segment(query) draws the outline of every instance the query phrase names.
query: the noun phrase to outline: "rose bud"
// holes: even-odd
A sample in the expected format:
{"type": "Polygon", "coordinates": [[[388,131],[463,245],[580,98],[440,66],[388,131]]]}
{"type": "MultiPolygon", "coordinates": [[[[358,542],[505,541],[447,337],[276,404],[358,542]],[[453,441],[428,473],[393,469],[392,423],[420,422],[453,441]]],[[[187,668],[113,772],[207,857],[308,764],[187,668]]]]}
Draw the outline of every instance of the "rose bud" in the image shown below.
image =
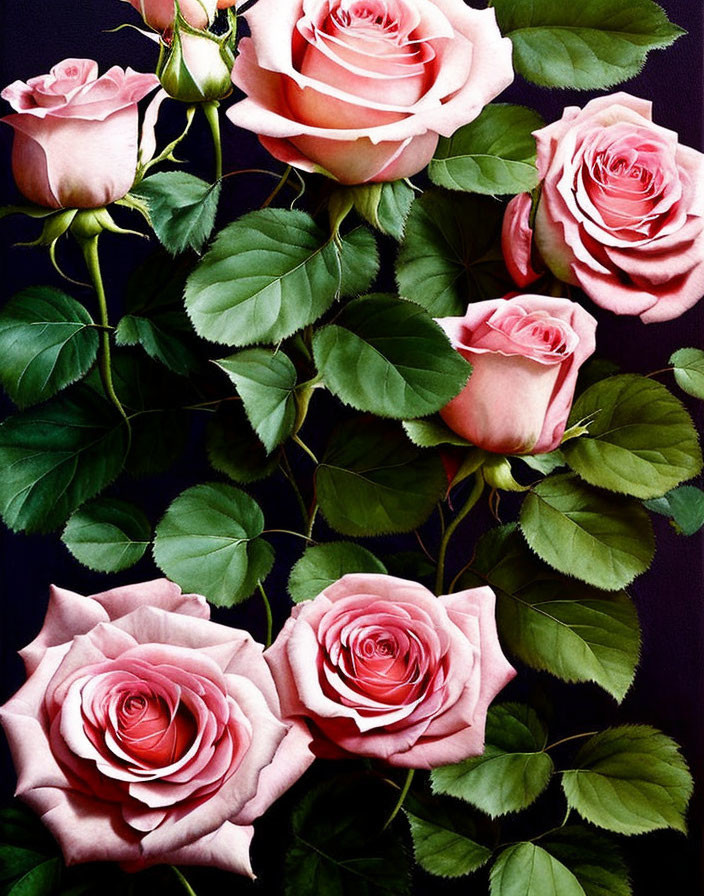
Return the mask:
{"type": "Polygon", "coordinates": [[[168,43],[162,41],[162,56],[158,71],[162,85],[172,98],[189,103],[220,100],[232,91],[231,73],[234,62],[234,54],[230,46],[231,36],[229,32],[221,37],[202,31],[191,29],[182,19],[177,21],[168,43]]]}
{"type": "Polygon", "coordinates": [[[552,451],[560,444],[571,408],[579,367],[595,350],[596,320],[579,305],[566,299],[532,295],[522,295],[507,299],[490,300],[469,305],[465,316],[437,319],[454,346],[474,367],[466,387],[439,412],[451,429],[484,450],[502,454],[536,454],[552,451]]]}
{"type": "Polygon", "coordinates": [[[359,755],[379,758],[394,766],[429,769],[483,753],[486,711],[497,694],[516,674],[502,653],[496,632],[494,592],[486,586],[437,597],[418,583],[380,574],[348,574],[324,590],[316,598],[297,605],[273,645],[264,653],[278,687],[284,718],[309,721],[314,737],[312,748],[317,755],[330,758],[359,755]]]}
{"type": "MultiPolygon", "coordinates": [[[[176,0],[127,0],[142,16],[146,24],[159,31],[170,29],[174,22],[176,15],[176,0]]],[[[178,4],[182,18],[194,28],[201,29],[207,28],[214,18],[217,6],[215,0],[178,0],[178,4]]]]}
{"type": "Polygon", "coordinates": [[[0,119],[15,129],[12,162],[14,178],[19,189],[28,200],[52,208],[98,208],[123,197],[133,186],[137,165],[138,123],[138,102],[158,85],[157,76],[114,67],[98,78],[98,63],[88,59],[67,59],[54,67],[49,74],[32,78],[26,83],[17,81],[5,88],[1,94],[17,112],[0,119]]]}
{"type": "Polygon", "coordinates": [[[478,116],[484,107],[513,81],[511,42],[500,35],[493,9],[471,9],[461,0],[306,0],[272,0],[260,0],[244,13],[252,36],[241,41],[232,80],[248,97],[227,110],[232,122],[259,135],[261,143],[277,159],[307,171],[318,171],[347,184],[389,181],[413,175],[425,167],[433,156],[440,135],[448,136],[478,116]]]}
{"type": "Polygon", "coordinates": [[[652,122],[652,103],[623,93],[591,100],[583,109],[568,107],[559,121],[535,132],[537,143],[537,165],[543,183],[532,230],[530,220],[530,203],[518,196],[509,205],[503,233],[503,247],[507,263],[519,285],[527,285],[530,275],[527,258],[538,256],[560,280],[580,287],[596,304],[618,314],[639,315],[645,323],[674,319],[691,307],[704,295],[704,154],[679,143],[676,134],[652,122]]]}
{"type": "Polygon", "coordinates": [[[59,843],[67,863],[118,861],[129,872],[157,863],[213,866],[253,877],[248,848],[253,835],[252,823],[312,762],[309,733],[301,722],[283,722],[274,683],[259,646],[247,632],[210,622],[205,598],[181,593],[177,586],[163,579],[127,586],[88,597],[52,587],[45,623],[37,638],[22,651],[29,679],[0,711],[18,775],[17,795],[39,814],[59,843]]]}

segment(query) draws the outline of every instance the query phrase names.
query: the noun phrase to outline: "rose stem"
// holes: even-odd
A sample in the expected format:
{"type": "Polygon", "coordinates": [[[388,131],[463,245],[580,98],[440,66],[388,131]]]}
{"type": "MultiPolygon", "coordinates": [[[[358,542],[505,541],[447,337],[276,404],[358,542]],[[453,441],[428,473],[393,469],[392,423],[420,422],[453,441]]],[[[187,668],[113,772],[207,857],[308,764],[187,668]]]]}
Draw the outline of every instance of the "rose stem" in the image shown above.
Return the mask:
{"type": "Polygon", "coordinates": [[[273,201],[280,191],[285,185],[292,170],[291,166],[287,166],[279,182],[271,193],[260,207],[262,209],[267,208],[273,201]]]}
{"type": "Polygon", "coordinates": [[[100,375],[106,395],[115,406],[126,422],[129,434],[130,430],[129,419],[115,391],[112,378],[110,332],[105,291],[101,272],[98,249],[99,234],[81,242],[84,258],[97,295],[100,315],[100,342],[99,365],[100,375]]]}
{"type": "Polygon", "coordinates": [[[415,769],[409,769],[402,789],[396,804],[389,817],[381,830],[386,830],[392,822],[401,809],[410,789],[415,773],[415,769]]]}
{"type": "Polygon", "coordinates": [[[307,526],[307,535],[312,541],[312,535],[313,531],[319,508],[319,504],[315,501],[311,508],[307,526]]]}
{"type": "Polygon", "coordinates": [[[191,896],[196,896],[195,892],[192,888],[189,883],[184,876],[176,866],[172,865],[169,866],[176,876],[181,884],[184,890],[191,896]]]}
{"type": "Polygon", "coordinates": [[[301,514],[304,526],[308,525],[308,511],[301,492],[295,480],[294,474],[285,451],[282,451],[280,466],[283,474],[289,482],[294,492],[301,514]]]}
{"type": "Polygon", "coordinates": [[[545,747],[544,752],[548,751],[564,744],[582,738],[591,737],[599,733],[597,731],[592,731],[573,735],[557,741],[545,747]]]}
{"type": "Polygon", "coordinates": [[[203,102],[203,109],[211,131],[214,146],[215,158],[215,182],[221,181],[223,174],[222,147],[220,128],[220,123],[218,111],[219,105],[218,101],[203,102]]]}
{"type": "Polygon", "coordinates": [[[438,595],[443,594],[444,582],[444,571],[446,555],[449,543],[451,538],[458,526],[475,505],[479,499],[483,491],[484,485],[484,479],[480,470],[475,475],[475,482],[467,501],[455,518],[448,526],[443,537],[439,550],[435,590],[438,595]]]}
{"type": "Polygon", "coordinates": [[[263,600],[266,616],[266,635],[265,646],[266,648],[270,647],[273,639],[273,619],[271,606],[265,591],[261,582],[258,582],[258,586],[263,600]]]}

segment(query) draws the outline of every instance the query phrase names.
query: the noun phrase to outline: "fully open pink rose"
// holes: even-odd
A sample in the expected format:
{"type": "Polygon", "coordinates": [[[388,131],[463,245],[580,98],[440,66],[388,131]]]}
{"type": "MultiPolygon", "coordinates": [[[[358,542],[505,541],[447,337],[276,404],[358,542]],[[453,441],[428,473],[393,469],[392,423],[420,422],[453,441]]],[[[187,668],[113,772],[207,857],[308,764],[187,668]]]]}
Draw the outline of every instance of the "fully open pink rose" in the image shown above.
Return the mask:
{"type": "MultiPolygon", "coordinates": [[[[533,237],[537,253],[560,280],[580,286],[595,303],[618,314],[639,315],[645,323],[674,319],[696,303],[704,293],[704,154],[680,144],[676,134],[653,123],[651,102],[621,93],[591,101],[583,109],[567,107],[561,120],[536,132],[542,190],[535,219],[533,237]]],[[[522,287],[531,282],[529,265],[531,234],[528,218],[531,203],[521,196],[510,202],[503,234],[504,252],[510,267],[522,287]]]]}
{"type": "Polygon", "coordinates": [[[253,36],[242,40],[232,79],[248,96],[226,113],[235,124],[255,132],[275,158],[308,171],[320,171],[346,184],[394,180],[419,172],[431,159],[440,135],[449,136],[459,127],[475,119],[486,104],[512,82],[511,41],[500,36],[493,9],[473,10],[459,0],[259,0],[245,15],[253,36]]]}
{"type": "MultiPolygon", "coordinates": [[[[127,0],[142,16],[145,22],[153,28],[160,31],[168,30],[173,24],[175,16],[175,0],[127,0]]],[[[205,29],[212,20],[219,5],[215,0],[179,0],[180,12],[185,21],[194,28],[205,29]]]]}
{"type": "Polygon", "coordinates": [[[495,596],[489,587],[477,588],[438,598],[418,583],[380,574],[349,574],[327,588],[313,600],[298,605],[271,648],[264,653],[277,684],[285,717],[308,719],[315,736],[313,748],[318,755],[333,757],[350,754],[378,757],[397,767],[428,768],[451,763],[483,752],[485,720],[489,704],[515,674],[500,649],[494,616],[495,596]]]}
{"type": "Polygon", "coordinates": [[[18,774],[17,794],[37,812],[59,842],[68,864],[106,859],[121,862],[129,871],[160,862],[211,865],[252,876],[248,850],[253,833],[251,823],[311,764],[310,735],[301,723],[282,723],[278,696],[260,646],[245,632],[212,623],[203,597],[185,594],[164,579],[86,597],[53,587],[45,623],[40,635],[23,651],[29,679],[0,711],[18,774]]]}
{"type": "Polygon", "coordinates": [[[522,295],[507,299],[490,300],[470,305],[464,317],[438,319],[454,346],[474,367],[467,386],[439,412],[450,428],[479,447],[488,451],[505,454],[534,454],[552,451],[560,444],[571,408],[579,366],[594,352],[596,320],[580,306],[566,299],[532,295],[522,295]]]}
{"type": "Polygon", "coordinates": [[[38,204],[52,208],[93,208],[103,206],[124,196],[133,185],[137,164],[138,124],[138,102],[159,84],[157,76],[114,67],[98,78],[98,63],[88,59],[67,59],[55,66],[49,74],[32,78],[26,83],[17,81],[2,90],[2,96],[17,112],[0,119],[15,129],[12,158],[13,174],[18,187],[25,197],[38,204]]]}

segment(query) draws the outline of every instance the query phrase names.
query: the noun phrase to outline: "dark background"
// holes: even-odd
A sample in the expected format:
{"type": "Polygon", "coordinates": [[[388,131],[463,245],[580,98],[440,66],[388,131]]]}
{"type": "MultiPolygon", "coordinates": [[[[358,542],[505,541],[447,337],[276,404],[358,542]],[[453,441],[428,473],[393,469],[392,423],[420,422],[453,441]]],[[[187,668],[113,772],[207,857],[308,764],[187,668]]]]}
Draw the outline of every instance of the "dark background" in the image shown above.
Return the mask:
{"type": "MultiPolygon", "coordinates": [[[[704,694],[704,626],[702,537],[678,538],[664,520],[656,521],[658,549],[655,565],[632,588],[644,629],[642,661],[635,686],[621,708],[590,686],[564,687],[538,675],[525,687],[549,690],[558,708],[553,730],[572,733],[627,720],[656,725],[680,742],[698,781],[704,781],[704,726],[701,719],[704,694]]],[[[127,3],[106,0],[0,0],[0,86],[42,73],[67,56],[89,56],[99,61],[102,71],[114,63],[148,72],[155,65],[156,47],[133,30],[105,33],[125,21],[140,22],[127,3]]],[[[107,577],[79,567],[56,536],[16,535],[0,530],[0,701],[15,691],[24,677],[15,651],[34,637],[44,616],[49,582],[87,593],[158,575],[149,558],[124,574],[107,577]]],[[[704,16],[699,0],[663,0],[670,18],[690,32],[668,51],[652,53],[641,76],[618,88],[653,100],[655,121],[678,132],[683,143],[703,150],[704,60],[704,16]]],[[[688,896],[702,893],[701,842],[703,797],[700,783],[692,808],[689,840],[670,833],[640,837],[625,844],[633,872],[635,896],[667,892],[688,896]]],[[[648,372],[665,366],[671,351],[683,346],[703,346],[704,302],[675,321],[650,326],[599,312],[599,352],[631,371],[648,372]]],[[[34,238],[38,226],[11,218],[0,222],[0,287],[4,299],[30,284],[62,285],[42,249],[13,247],[12,243],[34,238]]],[[[174,497],[188,485],[214,478],[203,457],[197,423],[187,452],[167,476],[121,487],[120,496],[137,499],[155,521],[174,497]]],[[[140,240],[108,236],[102,241],[112,319],[117,320],[125,277],[146,251],[140,240]]],[[[262,203],[275,181],[265,176],[231,177],[225,183],[220,212],[222,223],[262,203]]],[[[537,89],[519,79],[501,99],[533,106],[549,121],[559,117],[565,105],[586,103],[591,94],[537,89]]],[[[248,166],[281,170],[260,148],[255,138],[223,120],[225,172],[248,166]]],[[[279,623],[289,611],[284,589],[286,571],[300,553],[300,546],[280,538],[276,543],[280,564],[269,588],[279,623]]],[[[180,153],[193,172],[209,179],[212,169],[211,147],[202,120],[180,153]]],[[[9,168],[11,131],[0,128],[0,203],[18,201],[9,168]]],[[[262,610],[254,600],[245,607],[221,614],[224,621],[249,628],[262,638],[262,610]]],[[[265,496],[270,524],[296,510],[277,484],[265,496]]],[[[11,794],[15,777],[3,742],[0,769],[0,801],[11,794]]],[[[463,551],[482,525],[481,519],[456,540],[450,565],[461,566],[463,551]]],[[[79,257],[69,248],[60,249],[63,264],[76,275],[80,274],[79,257]]],[[[445,886],[423,874],[418,893],[445,892],[445,886]]],[[[92,308],[90,292],[69,286],[68,290],[92,308]]],[[[483,892],[464,882],[451,892],[483,892]]],[[[180,122],[175,108],[170,113],[175,132],[180,122]]],[[[702,430],[701,408],[690,402],[702,430]]]]}

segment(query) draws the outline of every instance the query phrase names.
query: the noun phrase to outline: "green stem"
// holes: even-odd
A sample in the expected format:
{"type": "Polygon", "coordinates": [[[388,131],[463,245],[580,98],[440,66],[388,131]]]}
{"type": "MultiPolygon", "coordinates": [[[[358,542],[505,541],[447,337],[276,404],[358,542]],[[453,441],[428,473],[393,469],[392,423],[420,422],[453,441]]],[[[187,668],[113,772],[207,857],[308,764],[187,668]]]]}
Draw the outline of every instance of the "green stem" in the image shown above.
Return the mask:
{"type": "Polygon", "coordinates": [[[98,245],[99,236],[95,235],[81,242],[84,257],[90,277],[95,289],[98,301],[101,328],[100,333],[99,366],[101,378],[106,395],[115,406],[125,421],[130,432],[130,425],[127,415],[115,391],[112,377],[110,333],[106,298],[99,260],[98,245]]]}
{"type": "Polygon", "coordinates": [[[273,201],[284,186],[285,185],[292,170],[291,166],[287,166],[279,182],[272,192],[261,206],[262,209],[267,208],[273,201]]]}
{"type": "Polygon", "coordinates": [[[195,892],[192,888],[189,883],[179,869],[176,866],[172,865],[170,867],[174,874],[177,878],[185,891],[190,896],[196,896],[195,892]]]}
{"type": "Polygon", "coordinates": [[[407,773],[405,781],[396,804],[389,817],[381,830],[386,830],[400,811],[409,792],[415,773],[415,769],[409,769],[407,773]]]}
{"type": "Polygon", "coordinates": [[[273,638],[273,617],[270,603],[262,584],[259,581],[258,586],[263,600],[266,617],[266,634],[265,647],[267,648],[271,646],[273,638]]]}
{"type": "Polygon", "coordinates": [[[220,121],[218,112],[219,106],[219,101],[212,101],[203,103],[203,109],[211,131],[214,146],[215,158],[215,181],[221,181],[223,174],[222,145],[220,129],[220,121]]]}
{"type": "Polygon", "coordinates": [[[290,484],[294,492],[299,508],[304,526],[308,525],[308,511],[300,489],[295,479],[295,477],[285,452],[282,452],[281,461],[280,465],[282,472],[290,484]]]}
{"type": "Polygon", "coordinates": [[[303,539],[310,542],[314,541],[310,536],[299,533],[292,530],[284,529],[266,529],[262,531],[262,534],[285,534],[303,539]]]}
{"type": "Polygon", "coordinates": [[[592,731],[573,735],[562,739],[549,745],[544,748],[544,752],[546,752],[564,744],[575,740],[595,736],[599,731],[592,731]]]}
{"type": "Polygon", "coordinates": [[[312,506],[307,524],[307,537],[312,541],[312,534],[315,522],[318,514],[319,506],[317,502],[312,506]]]}
{"type": "Polygon", "coordinates": [[[468,514],[478,501],[483,491],[484,485],[484,479],[480,469],[475,474],[475,482],[467,501],[455,518],[447,527],[442,539],[438,556],[435,589],[437,595],[443,594],[445,565],[446,556],[449,543],[454,533],[462,521],[468,514]]]}

